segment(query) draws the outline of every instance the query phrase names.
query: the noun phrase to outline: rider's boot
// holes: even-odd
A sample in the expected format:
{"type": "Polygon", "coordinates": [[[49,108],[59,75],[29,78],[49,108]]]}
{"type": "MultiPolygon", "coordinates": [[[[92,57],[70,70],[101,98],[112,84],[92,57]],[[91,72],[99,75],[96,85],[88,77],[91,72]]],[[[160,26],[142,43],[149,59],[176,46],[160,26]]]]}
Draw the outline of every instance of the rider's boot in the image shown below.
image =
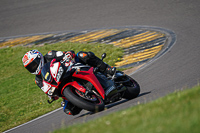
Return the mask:
{"type": "Polygon", "coordinates": [[[112,76],[114,75],[116,71],[116,67],[110,66],[108,65],[105,71],[107,75],[108,74],[112,76]]]}
{"type": "Polygon", "coordinates": [[[100,72],[105,73],[103,74],[112,76],[114,75],[116,71],[116,67],[110,66],[101,60],[100,59],[97,65],[97,67],[98,67],[100,72]]]}
{"type": "Polygon", "coordinates": [[[71,115],[76,115],[80,113],[82,109],[79,108],[68,101],[67,100],[63,100],[63,102],[61,102],[61,106],[63,107],[63,110],[66,114],[71,115]]]}
{"type": "Polygon", "coordinates": [[[106,75],[114,76],[112,75],[114,75],[116,71],[116,67],[110,66],[97,57],[96,58],[96,66],[100,69],[98,70],[106,75]]]}
{"type": "Polygon", "coordinates": [[[66,114],[71,115],[72,115],[72,114],[71,110],[70,110],[66,108],[68,103],[68,101],[63,99],[62,103],[61,101],[61,105],[63,108],[63,110],[66,114]]]}

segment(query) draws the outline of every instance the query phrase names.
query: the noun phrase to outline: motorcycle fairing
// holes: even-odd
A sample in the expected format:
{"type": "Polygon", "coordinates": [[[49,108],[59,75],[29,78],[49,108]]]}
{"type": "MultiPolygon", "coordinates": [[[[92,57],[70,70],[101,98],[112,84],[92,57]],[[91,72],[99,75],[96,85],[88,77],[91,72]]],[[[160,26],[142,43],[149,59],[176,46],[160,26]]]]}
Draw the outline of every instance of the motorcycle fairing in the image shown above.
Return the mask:
{"type": "Polygon", "coordinates": [[[51,66],[50,67],[50,72],[52,76],[56,82],[59,82],[57,76],[57,75],[61,75],[59,73],[60,68],[63,68],[59,66],[61,66],[61,63],[60,62],[56,62],[51,64],[53,65],[51,66]]]}
{"type": "Polygon", "coordinates": [[[48,90],[51,88],[51,84],[47,82],[46,83],[43,79],[43,87],[41,88],[47,95],[48,90]]]}
{"type": "Polygon", "coordinates": [[[103,88],[96,77],[93,72],[93,67],[92,67],[87,71],[81,71],[77,73],[74,73],[72,76],[77,78],[84,79],[92,83],[93,85],[97,90],[103,99],[105,99],[105,92],[103,88]]]}
{"type": "Polygon", "coordinates": [[[63,96],[63,90],[68,86],[72,86],[80,91],[84,93],[86,92],[86,89],[82,86],[80,84],[79,85],[77,81],[72,81],[74,82],[70,82],[65,85],[62,89],[61,93],[63,96]]]}
{"type": "Polygon", "coordinates": [[[43,77],[43,81],[44,79],[45,81],[50,83],[54,80],[53,79],[50,73],[50,63],[51,62],[47,63],[43,66],[42,72],[41,70],[41,76],[43,77]]]}
{"type": "MultiPolygon", "coordinates": [[[[54,91],[57,86],[55,86],[51,84],[50,83],[43,80],[43,87],[41,89],[46,93],[44,94],[48,94],[49,90],[52,90],[50,89],[54,88],[54,91]]],[[[51,91],[51,93],[52,93],[52,92],[51,91]]]]}

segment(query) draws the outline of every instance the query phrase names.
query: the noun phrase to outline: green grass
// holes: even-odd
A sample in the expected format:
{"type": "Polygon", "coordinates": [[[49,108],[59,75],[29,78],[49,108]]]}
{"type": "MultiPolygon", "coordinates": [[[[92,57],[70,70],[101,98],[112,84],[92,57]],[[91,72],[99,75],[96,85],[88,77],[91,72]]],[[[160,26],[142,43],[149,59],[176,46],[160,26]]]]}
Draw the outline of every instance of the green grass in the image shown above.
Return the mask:
{"type": "Polygon", "coordinates": [[[200,131],[200,86],[196,87],[188,90],[176,92],[167,96],[146,104],[142,104],[128,109],[113,113],[109,115],[93,120],[89,122],[72,126],[55,131],[54,133],[94,133],[92,132],[99,133],[199,133],[200,131]]]}
{"type": "Polygon", "coordinates": [[[111,45],[101,44],[91,44],[69,43],[58,43],[51,45],[45,45],[41,47],[36,46],[30,47],[22,47],[8,48],[0,49],[0,76],[0,101],[1,99],[0,106],[0,132],[9,129],[18,125],[24,123],[44,114],[57,108],[60,107],[60,103],[61,99],[54,102],[55,103],[49,104],[47,103],[48,97],[36,86],[34,82],[35,80],[35,76],[31,74],[24,68],[21,60],[24,54],[28,51],[32,49],[38,49],[41,53],[45,54],[51,50],[60,50],[62,51],[73,50],[77,53],[79,51],[91,51],[95,53],[99,57],[101,57],[101,54],[105,52],[108,54],[104,61],[111,65],[115,65],[113,64],[122,57],[123,53],[122,49],[115,47],[111,45]]]}

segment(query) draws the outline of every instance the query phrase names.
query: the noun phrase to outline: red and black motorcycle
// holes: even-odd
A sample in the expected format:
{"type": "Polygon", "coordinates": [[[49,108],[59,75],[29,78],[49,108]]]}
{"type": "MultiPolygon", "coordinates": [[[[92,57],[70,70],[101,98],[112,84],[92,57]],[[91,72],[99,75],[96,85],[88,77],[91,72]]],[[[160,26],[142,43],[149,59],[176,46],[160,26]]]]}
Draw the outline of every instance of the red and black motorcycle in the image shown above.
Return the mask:
{"type": "MultiPolygon", "coordinates": [[[[120,71],[116,71],[113,76],[106,75],[98,71],[98,68],[94,68],[80,63],[76,63],[67,67],[63,64],[59,62],[50,62],[45,64],[43,68],[41,73],[43,78],[43,85],[42,90],[47,94],[51,96],[57,97],[61,97],[69,101],[73,104],[78,107],[89,111],[96,112],[104,110],[105,105],[114,102],[121,100],[123,98],[127,99],[131,99],[135,98],[139,95],[140,91],[140,87],[138,83],[133,79],[127,75],[120,71]]],[[[102,61],[106,56],[105,52],[102,56],[102,61]]],[[[48,101],[51,102],[53,101],[48,101]]]]}

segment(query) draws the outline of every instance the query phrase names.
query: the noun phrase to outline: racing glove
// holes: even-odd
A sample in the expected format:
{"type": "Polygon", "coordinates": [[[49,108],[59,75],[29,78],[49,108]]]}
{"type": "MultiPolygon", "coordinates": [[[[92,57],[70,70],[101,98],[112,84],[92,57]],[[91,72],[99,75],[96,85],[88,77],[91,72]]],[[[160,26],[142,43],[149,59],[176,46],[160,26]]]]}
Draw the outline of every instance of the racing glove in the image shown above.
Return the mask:
{"type": "Polygon", "coordinates": [[[67,67],[75,63],[73,60],[73,59],[75,56],[75,55],[74,51],[69,51],[65,52],[65,54],[63,58],[62,63],[64,63],[66,67],[67,67]]]}
{"type": "Polygon", "coordinates": [[[67,51],[66,53],[65,51],[65,56],[63,58],[63,62],[70,62],[75,56],[74,52],[72,51],[67,51]]]}

